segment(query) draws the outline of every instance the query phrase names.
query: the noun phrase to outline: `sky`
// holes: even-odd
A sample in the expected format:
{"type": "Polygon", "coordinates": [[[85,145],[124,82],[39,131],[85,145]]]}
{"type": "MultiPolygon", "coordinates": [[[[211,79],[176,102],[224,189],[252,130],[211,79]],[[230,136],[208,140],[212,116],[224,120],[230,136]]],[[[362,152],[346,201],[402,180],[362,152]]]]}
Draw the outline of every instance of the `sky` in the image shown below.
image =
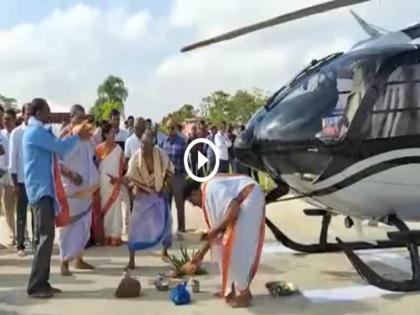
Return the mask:
{"type": "MultiPolygon", "coordinates": [[[[228,42],[184,54],[178,52],[182,46],[218,33],[318,3],[323,0],[108,0],[0,0],[0,94],[16,98],[20,104],[37,97],[47,98],[54,111],[67,111],[75,102],[89,107],[95,102],[97,86],[110,74],[119,76],[125,81],[129,94],[126,104],[126,113],[156,120],[187,103],[196,105],[199,109],[200,100],[211,92],[222,89],[228,92],[233,92],[238,89],[260,88],[268,92],[275,92],[308,62],[333,52],[347,50],[356,42],[367,38],[346,8],[296,21],[253,34],[228,42]]],[[[368,3],[353,6],[354,10],[369,22],[390,30],[397,30],[420,21],[420,0],[373,0],[368,3]]]]}

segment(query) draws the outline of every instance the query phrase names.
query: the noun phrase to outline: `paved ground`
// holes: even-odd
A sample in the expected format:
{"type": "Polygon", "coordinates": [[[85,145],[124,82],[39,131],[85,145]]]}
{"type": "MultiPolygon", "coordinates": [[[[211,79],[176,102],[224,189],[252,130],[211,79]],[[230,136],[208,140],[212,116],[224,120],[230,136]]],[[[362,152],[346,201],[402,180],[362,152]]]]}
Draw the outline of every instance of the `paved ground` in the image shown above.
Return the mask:
{"type": "MultiPolygon", "coordinates": [[[[201,287],[206,292],[193,296],[193,304],[185,307],[174,307],[168,299],[168,294],[156,292],[150,282],[159,272],[168,270],[168,266],[161,262],[155,252],[137,256],[139,267],[135,274],[140,278],[143,288],[143,296],[137,299],[118,300],[113,297],[114,291],[121,278],[123,268],[127,260],[125,248],[97,248],[89,250],[86,254],[88,261],[98,267],[94,272],[81,272],[70,278],[63,278],[58,273],[58,258],[56,250],[53,260],[52,275],[52,283],[65,291],[59,296],[49,301],[39,301],[28,299],[24,293],[30,267],[31,257],[17,259],[13,250],[0,250],[0,314],[27,314],[40,315],[61,314],[72,315],[119,314],[123,315],[138,314],[152,315],[157,314],[194,314],[198,315],[215,314],[219,311],[240,314],[321,314],[325,315],[350,314],[419,314],[420,300],[418,294],[398,294],[386,292],[367,285],[357,275],[343,254],[304,255],[291,252],[272,240],[272,236],[268,234],[261,267],[253,286],[255,299],[253,308],[245,310],[230,310],[220,301],[213,298],[211,292],[216,291],[219,280],[216,267],[208,262],[206,266],[212,275],[201,278],[201,287]],[[293,282],[300,288],[301,294],[290,297],[274,299],[269,297],[264,287],[264,282],[275,279],[293,282]]],[[[305,205],[299,202],[290,202],[273,206],[268,209],[268,215],[288,233],[297,239],[304,241],[314,240],[318,232],[318,218],[305,218],[300,211],[305,205]]],[[[405,252],[401,250],[373,251],[365,253],[363,257],[384,273],[400,278],[408,275],[404,271],[408,263],[405,252]]],[[[331,236],[339,235],[348,240],[356,238],[361,234],[368,239],[384,236],[384,228],[364,228],[362,232],[347,230],[342,226],[343,218],[337,218],[333,220],[331,236]]],[[[189,227],[202,227],[202,222],[198,210],[188,209],[189,227]]],[[[1,220],[1,230],[4,235],[4,222],[1,220]]]]}

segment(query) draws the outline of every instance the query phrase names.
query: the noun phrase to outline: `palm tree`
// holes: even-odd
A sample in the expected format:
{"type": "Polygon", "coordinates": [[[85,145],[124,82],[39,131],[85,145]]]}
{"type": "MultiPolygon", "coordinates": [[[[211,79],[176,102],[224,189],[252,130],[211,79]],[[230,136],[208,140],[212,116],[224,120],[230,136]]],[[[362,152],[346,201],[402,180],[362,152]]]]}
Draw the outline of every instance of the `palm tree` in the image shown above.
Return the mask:
{"type": "Polygon", "coordinates": [[[110,75],[97,89],[98,96],[98,100],[104,101],[117,102],[124,103],[128,96],[128,92],[126,88],[122,79],[116,76],[110,75]]]}
{"type": "Polygon", "coordinates": [[[128,91],[125,86],[124,81],[120,78],[113,75],[109,75],[103,83],[98,87],[97,91],[98,97],[94,105],[90,110],[90,113],[94,116],[96,120],[109,119],[106,116],[105,104],[110,105],[114,108],[118,107],[122,108],[121,112],[124,117],[124,103],[128,96],[128,91]]]}

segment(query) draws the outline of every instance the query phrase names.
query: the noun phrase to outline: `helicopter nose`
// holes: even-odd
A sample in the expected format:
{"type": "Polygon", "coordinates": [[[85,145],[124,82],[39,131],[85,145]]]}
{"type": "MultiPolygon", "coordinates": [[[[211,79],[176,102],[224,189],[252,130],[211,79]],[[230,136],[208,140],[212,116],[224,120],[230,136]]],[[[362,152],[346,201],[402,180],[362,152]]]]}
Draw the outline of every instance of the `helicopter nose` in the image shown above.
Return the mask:
{"type": "Polygon", "coordinates": [[[254,139],[253,128],[248,128],[238,135],[234,144],[234,150],[235,156],[242,164],[258,169],[263,169],[263,164],[261,159],[257,153],[254,147],[254,139]]]}

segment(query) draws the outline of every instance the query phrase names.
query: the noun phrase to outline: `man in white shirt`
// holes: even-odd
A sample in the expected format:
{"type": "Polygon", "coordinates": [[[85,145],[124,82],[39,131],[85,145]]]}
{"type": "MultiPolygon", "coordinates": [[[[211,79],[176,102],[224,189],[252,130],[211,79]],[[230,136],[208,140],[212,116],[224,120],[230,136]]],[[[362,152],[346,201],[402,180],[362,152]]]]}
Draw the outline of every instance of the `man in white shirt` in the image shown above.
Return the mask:
{"type": "Polygon", "coordinates": [[[214,138],[214,141],[220,161],[219,168],[219,173],[229,173],[229,149],[232,145],[232,144],[227,134],[227,127],[226,122],[222,122],[218,132],[217,133],[214,138]]]}
{"type": "Polygon", "coordinates": [[[146,122],[144,118],[140,117],[135,120],[134,127],[134,132],[127,140],[125,144],[124,154],[127,162],[141,147],[141,138],[143,134],[146,129],[146,122]]]}
{"type": "MultiPolygon", "coordinates": [[[[129,134],[126,129],[120,128],[121,120],[121,116],[119,110],[113,109],[110,114],[110,118],[109,122],[112,126],[115,131],[115,142],[121,147],[124,152],[125,150],[125,145],[127,138],[128,140],[129,134]]],[[[131,202],[129,194],[127,189],[123,188],[121,193],[122,203],[122,213],[124,221],[124,230],[128,235],[128,231],[130,216],[131,202]]]]}
{"type": "Polygon", "coordinates": [[[126,124],[125,122],[126,126],[126,130],[127,130],[129,138],[134,132],[134,126],[135,122],[134,117],[130,115],[127,119],[126,124]]]}
{"type": "Polygon", "coordinates": [[[2,203],[2,208],[4,212],[9,233],[10,242],[9,242],[8,246],[14,246],[16,243],[16,235],[15,214],[16,198],[13,184],[8,170],[9,166],[9,141],[11,133],[16,126],[16,113],[10,109],[5,111],[4,120],[3,118],[4,129],[1,130],[2,141],[4,144],[5,155],[1,157],[1,167],[7,172],[0,178],[2,189],[1,199],[2,203]]]}
{"type": "Polygon", "coordinates": [[[163,133],[160,130],[160,125],[157,123],[155,123],[152,129],[152,130],[155,134],[155,145],[161,146],[159,145],[165,140],[167,136],[163,133]]]}
{"type": "Polygon", "coordinates": [[[121,121],[120,117],[120,113],[117,109],[113,109],[110,114],[110,123],[115,130],[116,132],[115,138],[115,142],[120,145],[123,151],[124,151],[125,143],[129,135],[128,131],[124,129],[120,128],[121,121]]]}
{"type": "MultiPolygon", "coordinates": [[[[23,151],[22,153],[23,134],[26,128],[30,113],[29,102],[22,107],[23,124],[13,130],[10,136],[9,147],[9,170],[17,201],[17,222],[16,226],[17,244],[17,254],[20,258],[25,256],[25,237],[27,217],[28,199],[26,193],[24,178],[23,151]]],[[[32,232],[34,229],[32,219],[32,232]]]]}

